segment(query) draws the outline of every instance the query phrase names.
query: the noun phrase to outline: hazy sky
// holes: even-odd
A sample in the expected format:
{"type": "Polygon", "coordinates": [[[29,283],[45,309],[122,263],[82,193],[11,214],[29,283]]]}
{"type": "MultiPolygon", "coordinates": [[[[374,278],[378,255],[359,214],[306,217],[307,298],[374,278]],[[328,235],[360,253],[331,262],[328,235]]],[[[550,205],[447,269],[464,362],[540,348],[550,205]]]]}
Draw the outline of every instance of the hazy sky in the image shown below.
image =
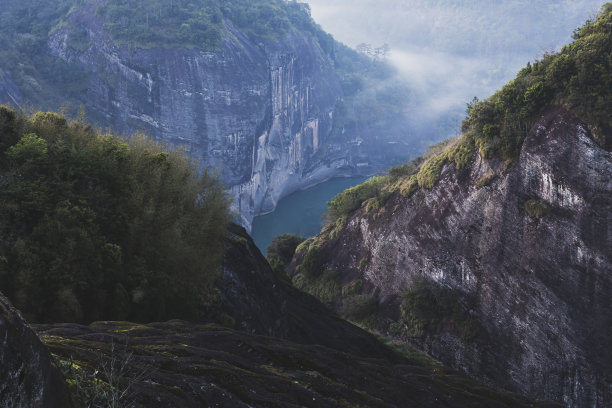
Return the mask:
{"type": "Polygon", "coordinates": [[[604,2],[600,0],[364,0],[305,0],[310,4],[313,18],[338,40],[353,47],[365,42],[377,47],[387,42],[391,48],[389,59],[420,97],[419,103],[428,112],[441,115],[462,113],[466,103],[474,96],[485,98],[515,76],[516,72],[528,62],[540,58],[545,52],[556,50],[570,41],[573,30],[595,15],[604,2]]]}

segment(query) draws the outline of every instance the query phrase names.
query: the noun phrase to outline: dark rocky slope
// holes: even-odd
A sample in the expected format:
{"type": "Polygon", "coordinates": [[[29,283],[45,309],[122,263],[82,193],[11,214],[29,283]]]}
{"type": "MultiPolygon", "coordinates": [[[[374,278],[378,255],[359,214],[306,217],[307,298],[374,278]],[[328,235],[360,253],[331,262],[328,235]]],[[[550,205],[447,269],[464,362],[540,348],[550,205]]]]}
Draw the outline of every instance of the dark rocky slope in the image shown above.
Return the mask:
{"type": "MultiPolygon", "coordinates": [[[[213,324],[197,324],[176,320],[163,323],[137,324],[125,322],[99,322],[86,326],[74,324],[33,325],[71,385],[75,400],[95,406],[178,407],[218,406],[223,407],[406,407],[557,407],[554,403],[538,402],[512,394],[499,392],[445,369],[441,364],[411,349],[401,348],[402,354],[387,348],[368,333],[331,315],[316,299],[297,291],[275,276],[244,230],[233,226],[222,278],[218,285],[220,292],[216,310],[209,310],[209,318],[222,316],[220,309],[228,312],[223,320],[230,326],[234,320],[240,331],[213,324]],[[271,333],[294,341],[252,334],[247,332],[271,333]]],[[[6,337],[9,341],[0,350],[2,361],[1,376],[8,378],[1,394],[3,407],[67,407],[71,404],[61,377],[50,361],[49,353],[6,300],[2,297],[3,316],[9,327],[6,337]],[[21,368],[23,375],[14,375],[21,368]]]]}
{"type": "Polygon", "coordinates": [[[319,345],[361,356],[391,359],[393,356],[387,348],[382,347],[375,337],[331,313],[319,300],[294,288],[286,277],[275,274],[251,238],[242,227],[230,224],[230,237],[227,241],[225,260],[222,265],[222,274],[216,285],[219,294],[216,302],[204,311],[203,322],[221,323],[247,333],[277,337],[301,344],[319,345]]]}
{"type": "Polygon", "coordinates": [[[0,349],[0,406],[7,408],[28,407],[55,407],[60,408],[72,406],[71,396],[61,374],[53,364],[49,351],[43,344],[6,297],[0,293],[0,337],[2,341],[0,349]]]}
{"type": "Polygon", "coordinates": [[[552,403],[538,403],[510,394],[500,393],[442,369],[397,356],[393,359],[367,358],[321,346],[306,346],[273,338],[251,335],[212,325],[196,325],[180,321],[142,325],[116,322],[100,322],[90,326],[66,325],[37,326],[37,330],[51,350],[64,365],[77,364],[79,374],[86,378],[95,368],[112,365],[113,358],[117,372],[123,367],[124,372],[114,378],[118,386],[128,390],[129,398],[135,407],[199,407],[204,406],[227,407],[521,407],[554,407],[552,403]]]}
{"type": "MultiPolygon", "coordinates": [[[[383,329],[397,321],[410,341],[450,366],[496,386],[528,395],[562,401],[571,407],[606,407],[612,405],[612,302],[612,154],[597,145],[584,124],[562,108],[551,109],[534,124],[522,146],[518,160],[509,166],[500,159],[483,160],[477,152],[464,170],[457,170],[454,164],[444,164],[439,182],[431,189],[420,189],[408,198],[396,191],[382,207],[369,212],[364,207],[351,216],[343,230],[323,233],[312,245],[318,245],[322,266],[338,270],[343,284],[362,279],[362,291],[379,299],[378,317],[383,329]],[[440,308],[429,321],[421,316],[410,290],[423,279],[431,285],[430,298],[444,294],[456,301],[454,306],[439,297],[429,303],[440,308]],[[420,317],[425,327],[414,327],[420,317]]],[[[292,269],[303,260],[305,251],[296,255],[292,269]]],[[[339,308],[346,299],[337,298],[335,303],[339,308]]]]}
{"type": "MultiPolygon", "coordinates": [[[[126,390],[136,406],[187,407],[209,406],[232,407],[292,407],[297,406],[320,407],[364,406],[371,407],[399,407],[406,406],[433,407],[554,407],[554,403],[540,403],[508,393],[501,393],[447,370],[439,363],[413,350],[406,357],[385,346],[369,333],[331,314],[318,300],[293,288],[284,277],[275,275],[244,229],[232,225],[221,278],[218,282],[219,296],[216,305],[210,308],[205,319],[221,321],[239,330],[212,324],[200,325],[177,320],[164,323],[138,324],[123,322],[99,322],[86,326],[71,324],[35,325],[37,331],[70,377],[86,381],[97,368],[103,374],[105,367],[115,366],[115,381],[119,390],[126,390]]],[[[101,373],[99,379],[109,381],[101,373]]]]}

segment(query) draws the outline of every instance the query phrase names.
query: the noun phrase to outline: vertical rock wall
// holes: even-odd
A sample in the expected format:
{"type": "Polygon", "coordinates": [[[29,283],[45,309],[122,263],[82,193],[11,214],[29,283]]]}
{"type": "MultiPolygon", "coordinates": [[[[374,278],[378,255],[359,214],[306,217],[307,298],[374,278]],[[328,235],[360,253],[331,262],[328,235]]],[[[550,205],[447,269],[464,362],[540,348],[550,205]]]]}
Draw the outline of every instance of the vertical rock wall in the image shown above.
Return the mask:
{"type": "Polygon", "coordinates": [[[77,64],[90,73],[90,86],[83,100],[91,119],[128,134],[136,130],[143,130],[157,139],[185,149],[204,166],[211,166],[220,171],[234,198],[234,205],[244,225],[248,227],[255,215],[273,210],[279,199],[291,192],[350,170],[347,155],[327,160],[323,148],[332,125],[334,106],[342,94],[331,60],[321,49],[317,41],[310,33],[293,31],[282,39],[266,39],[249,37],[226,22],[227,34],[218,50],[208,51],[182,48],[133,50],[126,46],[118,47],[109,39],[100,19],[95,14],[95,5],[87,4],[70,15],[71,24],[86,28],[91,43],[86,51],[78,52],[67,46],[67,30],[58,29],[50,38],[48,45],[51,54],[72,64],[77,64]]]}

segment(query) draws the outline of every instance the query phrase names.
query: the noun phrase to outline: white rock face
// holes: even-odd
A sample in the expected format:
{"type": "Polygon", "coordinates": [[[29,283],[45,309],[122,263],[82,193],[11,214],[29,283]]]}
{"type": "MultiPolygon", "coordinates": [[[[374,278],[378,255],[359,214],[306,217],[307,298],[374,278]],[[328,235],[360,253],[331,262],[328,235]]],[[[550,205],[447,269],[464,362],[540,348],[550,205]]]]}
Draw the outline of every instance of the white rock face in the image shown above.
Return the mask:
{"type": "Polygon", "coordinates": [[[86,4],[70,14],[71,24],[85,28],[90,38],[90,47],[82,52],[68,48],[66,30],[57,30],[48,40],[48,48],[53,55],[90,72],[90,87],[83,99],[88,113],[96,114],[91,119],[127,134],[137,130],[143,130],[157,139],[183,148],[205,166],[216,168],[220,172],[234,199],[234,208],[242,224],[249,228],[254,216],[273,210],[280,198],[296,190],[318,183],[336,175],[349,175],[358,170],[351,155],[351,135],[340,134],[333,142],[333,148],[327,149],[335,105],[343,94],[330,57],[322,51],[317,41],[310,33],[294,32],[281,39],[261,39],[256,43],[227,23],[226,28],[230,33],[216,51],[191,50],[182,48],[138,50],[115,46],[103,29],[102,22],[95,14],[95,5],[86,4]]]}

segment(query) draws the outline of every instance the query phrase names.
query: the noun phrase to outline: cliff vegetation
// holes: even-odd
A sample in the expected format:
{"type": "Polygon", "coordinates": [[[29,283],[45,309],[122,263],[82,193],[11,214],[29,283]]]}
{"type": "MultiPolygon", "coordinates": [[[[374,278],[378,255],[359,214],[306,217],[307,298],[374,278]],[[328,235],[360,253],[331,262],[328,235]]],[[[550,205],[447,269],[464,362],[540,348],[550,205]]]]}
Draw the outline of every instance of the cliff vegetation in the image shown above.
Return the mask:
{"type": "Polygon", "coordinates": [[[293,29],[311,32],[321,40],[328,39],[322,45],[332,46],[333,40],[317,26],[310,17],[310,11],[307,4],[294,1],[270,0],[257,0],[253,1],[239,0],[224,1],[220,0],[175,0],[171,1],[155,0],[150,1],[124,0],[110,0],[96,9],[98,14],[104,18],[106,28],[115,41],[137,47],[146,48],[158,46],[188,46],[206,49],[214,48],[221,42],[226,30],[225,23],[230,22],[245,33],[274,38],[283,36],[293,29]]]}
{"type": "MultiPolygon", "coordinates": [[[[467,116],[462,125],[463,135],[455,140],[448,140],[431,147],[427,153],[411,162],[390,169],[387,176],[373,178],[336,196],[329,204],[328,214],[332,222],[366,205],[380,207],[393,192],[398,191],[409,197],[419,188],[431,189],[438,181],[444,165],[453,164],[459,169],[466,167],[477,151],[485,160],[496,157],[505,160],[508,166],[516,160],[528,131],[539,118],[545,109],[552,105],[560,105],[586,122],[592,135],[600,146],[609,152],[612,148],[612,3],[603,6],[598,16],[574,31],[574,41],[559,52],[545,55],[541,60],[529,64],[519,72],[515,78],[488,99],[480,101],[476,98],[467,105],[467,116]]],[[[483,185],[491,181],[482,179],[483,185]]]]}

